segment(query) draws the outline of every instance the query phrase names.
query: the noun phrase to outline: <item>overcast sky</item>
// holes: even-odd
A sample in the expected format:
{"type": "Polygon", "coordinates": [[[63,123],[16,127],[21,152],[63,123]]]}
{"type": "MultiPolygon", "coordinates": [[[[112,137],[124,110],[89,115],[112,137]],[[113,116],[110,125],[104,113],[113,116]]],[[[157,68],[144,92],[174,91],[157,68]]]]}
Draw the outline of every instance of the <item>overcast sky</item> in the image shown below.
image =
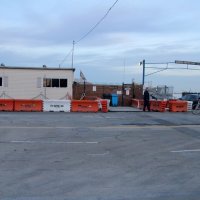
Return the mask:
{"type": "MultiPolygon", "coordinates": [[[[74,53],[74,67],[76,68],[75,77],[79,78],[80,69],[84,74],[88,81],[96,83],[131,83],[133,79],[136,83],[142,83],[142,68],[138,63],[144,59],[147,63],[172,62],[176,60],[196,61],[200,61],[200,26],[199,24],[200,14],[199,10],[200,6],[200,0],[128,0],[119,0],[106,17],[85,39],[75,44],[74,53]]],[[[105,14],[116,0],[36,0],[32,1],[28,0],[0,0],[1,6],[0,29],[0,62],[8,66],[40,67],[45,64],[49,67],[66,67],[71,67],[72,63],[71,54],[62,62],[72,48],[73,39],[76,42],[90,30],[105,14]]],[[[200,91],[199,81],[200,71],[196,70],[183,70],[166,70],[157,74],[151,75],[145,77],[145,84],[154,86],[163,85],[174,86],[175,92],[188,91],[200,91]]],[[[157,66],[155,67],[166,67],[166,65],[154,65],[149,64],[145,67],[157,66]]],[[[157,70],[147,68],[146,74],[152,73],[157,70]]],[[[168,65],[168,67],[188,67],[180,65],[168,65]]]]}

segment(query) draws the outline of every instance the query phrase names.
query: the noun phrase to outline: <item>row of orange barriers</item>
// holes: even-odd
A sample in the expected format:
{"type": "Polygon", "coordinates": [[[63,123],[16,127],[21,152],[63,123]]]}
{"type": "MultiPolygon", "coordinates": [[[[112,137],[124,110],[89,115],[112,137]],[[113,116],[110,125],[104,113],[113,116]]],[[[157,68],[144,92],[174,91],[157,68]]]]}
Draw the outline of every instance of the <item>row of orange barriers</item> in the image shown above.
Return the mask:
{"type": "MultiPolygon", "coordinates": [[[[10,99],[0,99],[0,111],[21,111],[34,112],[32,111],[38,112],[42,112],[43,110],[43,101],[41,100],[37,100],[19,99],[14,99],[16,100],[10,99]]],[[[97,112],[100,110],[99,101],[93,100],[72,100],[71,103],[71,111],[74,112],[97,112]]],[[[108,107],[107,100],[102,100],[100,101],[101,107],[101,111],[104,112],[108,112],[108,107]]]]}
{"type": "Polygon", "coordinates": [[[34,100],[18,99],[14,99],[16,100],[10,99],[0,99],[0,111],[30,111],[41,112],[43,109],[43,105],[42,100],[34,100]]]}
{"type": "MultiPolygon", "coordinates": [[[[187,112],[188,110],[188,102],[186,101],[171,100],[165,101],[155,100],[151,100],[150,103],[150,110],[153,111],[164,112],[168,109],[171,112],[187,112]]],[[[132,106],[141,109],[143,109],[144,101],[140,99],[132,99],[132,106]]]]}

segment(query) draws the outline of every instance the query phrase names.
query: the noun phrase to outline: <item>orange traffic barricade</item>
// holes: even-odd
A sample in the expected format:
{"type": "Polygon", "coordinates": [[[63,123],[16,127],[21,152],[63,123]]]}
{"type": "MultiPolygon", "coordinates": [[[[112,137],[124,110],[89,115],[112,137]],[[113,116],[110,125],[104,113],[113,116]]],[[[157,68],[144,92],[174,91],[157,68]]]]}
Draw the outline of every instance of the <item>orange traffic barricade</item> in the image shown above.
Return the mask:
{"type": "Polygon", "coordinates": [[[74,112],[98,112],[99,108],[98,103],[98,101],[92,100],[72,100],[71,105],[71,111],[74,112]]]}
{"type": "Polygon", "coordinates": [[[108,112],[108,100],[102,100],[100,101],[101,103],[102,108],[101,111],[104,112],[108,112]]]}
{"type": "Polygon", "coordinates": [[[167,105],[167,101],[153,100],[150,101],[151,109],[152,111],[165,112],[167,105]]]}
{"type": "Polygon", "coordinates": [[[144,104],[144,100],[140,99],[132,99],[131,105],[133,106],[131,107],[140,108],[138,109],[143,109],[144,104]]]}
{"type": "Polygon", "coordinates": [[[131,104],[132,107],[139,108],[139,99],[132,99],[131,104]]]}
{"type": "Polygon", "coordinates": [[[18,99],[14,100],[14,111],[25,111],[29,112],[30,111],[41,112],[43,107],[43,105],[42,100],[38,100],[24,99],[18,99]]]}
{"type": "Polygon", "coordinates": [[[169,101],[169,111],[172,112],[187,112],[187,101],[169,101]]]}
{"type": "Polygon", "coordinates": [[[167,102],[167,107],[169,110],[169,106],[170,104],[178,101],[177,99],[169,99],[167,102]]]}
{"type": "Polygon", "coordinates": [[[141,100],[140,98],[139,103],[139,109],[143,109],[144,105],[144,100],[141,100]]]}
{"type": "Polygon", "coordinates": [[[0,99],[0,111],[13,111],[14,109],[14,100],[12,99],[0,99]]]}

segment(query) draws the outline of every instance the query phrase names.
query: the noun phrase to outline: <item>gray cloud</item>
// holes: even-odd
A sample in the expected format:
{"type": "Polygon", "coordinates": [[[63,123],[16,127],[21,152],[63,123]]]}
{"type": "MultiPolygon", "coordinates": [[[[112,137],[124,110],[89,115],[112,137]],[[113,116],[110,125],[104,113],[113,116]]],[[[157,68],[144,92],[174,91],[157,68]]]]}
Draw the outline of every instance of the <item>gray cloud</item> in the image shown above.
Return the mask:
{"type": "MultiPolygon", "coordinates": [[[[78,44],[75,45],[75,65],[77,68],[77,76],[80,69],[84,70],[88,77],[95,82],[103,82],[108,81],[112,82],[122,81],[123,73],[126,74],[127,81],[133,79],[141,81],[141,68],[136,68],[131,71],[138,62],[145,58],[149,62],[172,61],[178,59],[192,60],[199,61],[200,29],[197,22],[200,16],[199,9],[200,3],[195,0],[188,1],[180,0],[154,0],[150,1],[132,0],[125,1],[119,1],[106,18],[90,35],[78,44]],[[126,67],[127,73],[124,72],[124,58],[126,61],[126,67]]],[[[27,1],[27,0],[10,1],[2,0],[1,3],[2,11],[0,21],[1,25],[0,30],[0,55],[2,61],[11,65],[36,66],[40,66],[45,63],[48,66],[57,66],[71,49],[73,40],[77,41],[94,26],[113,2],[112,0],[105,0],[99,1],[87,0],[87,2],[79,0],[74,0],[70,1],[62,0],[27,1]]],[[[71,66],[71,54],[64,63],[64,66],[71,66]]],[[[159,79],[154,78],[156,82],[159,83],[159,79]]],[[[151,76],[147,78],[151,81],[151,76]]]]}

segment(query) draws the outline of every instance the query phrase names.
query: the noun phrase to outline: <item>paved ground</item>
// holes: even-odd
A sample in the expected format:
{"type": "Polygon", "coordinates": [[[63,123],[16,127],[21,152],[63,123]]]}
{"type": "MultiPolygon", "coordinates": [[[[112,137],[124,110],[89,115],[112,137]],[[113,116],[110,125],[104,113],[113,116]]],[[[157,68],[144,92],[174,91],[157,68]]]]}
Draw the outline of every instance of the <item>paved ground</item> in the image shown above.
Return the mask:
{"type": "Polygon", "coordinates": [[[2,113],[0,115],[0,200],[102,200],[199,200],[200,194],[200,116],[196,116],[190,113],[129,112],[91,113],[2,113]]]}
{"type": "Polygon", "coordinates": [[[109,111],[112,112],[142,112],[142,110],[134,107],[122,107],[116,106],[118,107],[109,107],[109,111]]]}

